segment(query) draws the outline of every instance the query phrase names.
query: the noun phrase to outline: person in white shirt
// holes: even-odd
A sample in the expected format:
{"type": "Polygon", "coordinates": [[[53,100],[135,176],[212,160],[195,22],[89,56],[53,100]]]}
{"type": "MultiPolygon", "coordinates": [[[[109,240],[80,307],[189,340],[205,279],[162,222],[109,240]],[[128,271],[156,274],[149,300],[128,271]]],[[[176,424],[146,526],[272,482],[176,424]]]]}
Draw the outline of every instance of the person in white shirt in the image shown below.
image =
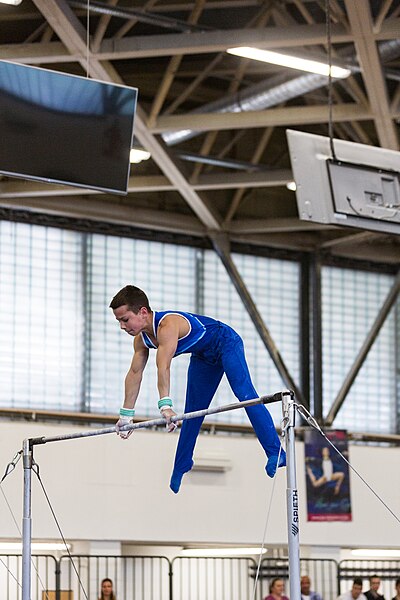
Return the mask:
{"type": "Polygon", "coordinates": [[[365,595],[362,592],[362,588],[363,586],[361,578],[354,578],[353,583],[351,590],[339,596],[338,600],[367,600],[365,595]]]}

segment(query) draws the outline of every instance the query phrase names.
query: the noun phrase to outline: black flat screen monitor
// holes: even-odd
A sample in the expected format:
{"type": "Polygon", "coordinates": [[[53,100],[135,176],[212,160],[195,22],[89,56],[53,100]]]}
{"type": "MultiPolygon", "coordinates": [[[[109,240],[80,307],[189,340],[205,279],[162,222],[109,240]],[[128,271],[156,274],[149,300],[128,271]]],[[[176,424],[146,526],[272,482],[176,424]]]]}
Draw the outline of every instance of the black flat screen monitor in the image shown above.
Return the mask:
{"type": "Polygon", "coordinates": [[[95,189],[101,191],[126,194],[130,165],[129,158],[133,135],[133,129],[138,90],[134,88],[0,60],[0,173],[10,176],[95,189]]]}

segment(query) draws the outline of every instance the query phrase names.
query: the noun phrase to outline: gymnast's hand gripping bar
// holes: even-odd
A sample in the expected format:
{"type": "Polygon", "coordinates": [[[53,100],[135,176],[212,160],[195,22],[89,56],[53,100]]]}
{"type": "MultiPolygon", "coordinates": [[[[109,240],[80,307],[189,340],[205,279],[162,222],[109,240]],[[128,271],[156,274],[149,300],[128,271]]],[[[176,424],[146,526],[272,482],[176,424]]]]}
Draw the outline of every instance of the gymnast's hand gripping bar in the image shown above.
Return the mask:
{"type": "MultiPolygon", "coordinates": [[[[209,415],[248,407],[259,404],[268,404],[282,401],[285,395],[293,396],[293,392],[289,391],[285,391],[241,402],[237,402],[220,406],[177,415],[171,418],[171,422],[177,422],[202,417],[209,415]]],[[[105,428],[76,433],[55,436],[32,438],[29,441],[30,447],[51,442],[102,435],[116,432],[116,426],[105,428]]],[[[128,424],[120,428],[121,432],[143,428],[149,428],[166,424],[166,418],[159,418],[136,423],[128,424]]]]}

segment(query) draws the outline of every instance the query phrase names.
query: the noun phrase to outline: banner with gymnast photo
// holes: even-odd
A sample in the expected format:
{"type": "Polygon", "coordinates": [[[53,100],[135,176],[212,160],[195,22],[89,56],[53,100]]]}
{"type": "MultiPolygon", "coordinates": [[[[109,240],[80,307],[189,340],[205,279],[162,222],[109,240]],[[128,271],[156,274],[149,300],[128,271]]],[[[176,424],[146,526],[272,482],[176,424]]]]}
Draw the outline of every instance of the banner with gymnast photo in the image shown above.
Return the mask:
{"type": "MultiPolygon", "coordinates": [[[[305,447],[305,465],[308,521],[320,522],[335,521],[352,521],[350,490],[349,466],[322,435],[317,430],[307,430],[304,437],[305,447]]],[[[343,430],[328,431],[325,435],[343,455],[348,461],[348,445],[347,432],[343,430]]]]}

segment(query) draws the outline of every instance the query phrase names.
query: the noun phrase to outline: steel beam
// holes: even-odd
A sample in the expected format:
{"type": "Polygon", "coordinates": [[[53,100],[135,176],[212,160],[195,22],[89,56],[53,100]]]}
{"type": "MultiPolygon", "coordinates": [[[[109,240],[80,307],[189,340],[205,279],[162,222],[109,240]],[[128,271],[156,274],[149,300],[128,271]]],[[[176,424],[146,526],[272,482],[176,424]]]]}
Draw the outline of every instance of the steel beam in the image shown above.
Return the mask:
{"type": "Polygon", "coordinates": [[[255,326],[258,333],[270,355],[283,381],[287,387],[293,391],[298,401],[304,404],[303,396],[299,388],[291,376],[276,345],[257,308],[237,268],[232,259],[230,252],[230,244],[227,234],[215,233],[209,235],[215,250],[221,260],[247,311],[255,326]]]}
{"type": "MultiPolygon", "coordinates": [[[[238,113],[221,112],[217,113],[190,113],[160,116],[152,129],[152,133],[161,133],[171,131],[179,131],[189,129],[195,131],[231,130],[251,128],[285,126],[305,124],[327,123],[330,117],[327,105],[314,105],[312,106],[292,106],[280,108],[270,108],[266,110],[250,111],[238,113]]],[[[354,103],[334,104],[332,112],[332,118],[334,122],[354,121],[367,121],[373,119],[373,114],[370,108],[354,103]]],[[[397,111],[388,117],[393,118],[398,116],[397,111]]]]}
{"type": "Polygon", "coordinates": [[[358,59],[360,63],[363,78],[372,110],[379,140],[382,147],[395,150],[399,150],[399,142],[395,123],[390,114],[390,107],[386,84],[382,69],[380,58],[373,31],[374,27],[369,0],[344,0],[351,27],[354,36],[358,59]]]}

